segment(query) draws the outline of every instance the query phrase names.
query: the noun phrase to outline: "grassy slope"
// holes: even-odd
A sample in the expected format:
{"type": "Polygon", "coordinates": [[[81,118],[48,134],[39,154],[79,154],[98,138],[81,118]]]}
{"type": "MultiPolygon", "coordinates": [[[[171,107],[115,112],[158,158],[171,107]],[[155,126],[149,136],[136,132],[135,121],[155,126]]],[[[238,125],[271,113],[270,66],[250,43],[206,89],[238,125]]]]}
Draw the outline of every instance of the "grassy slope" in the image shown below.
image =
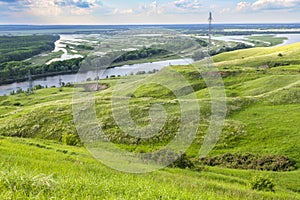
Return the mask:
{"type": "MultiPolygon", "coordinates": [[[[283,173],[278,176],[271,173],[248,171],[212,168],[208,168],[200,172],[195,172],[187,170],[175,169],[166,169],[153,173],[140,175],[126,174],[109,169],[94,159],[82,148],[64,146],[48,141],[27,139],[5,138],[1,138],[0,143],[0,159],[2,160],[0,186],[3,186],[3,176],[9,185],[18,181],[24,184],[16,185],[16,191],[13,195],[15,199],[21,198],[25,199],[24,192],[28,191],[28,198],[47,199],[51,198],[56,199],[167,199],[265,199],[292,199],[297,197],[293,183],[297,181],[299,177],[298,173],[293,172],[289,173],[283,173]],[[275,179],[277,193],[265,192],[257,192],[249,190],[248,181],[253,176],[260,174],[267,174],[275,179]],[[26,186],[26,180],[34,180],[34,183],[43,186],[44,190],[36,190],[33,185],[26,186]],[[48,175],[43,181],[39,181],[38,177],[44,174],[48,175]]],[[[0,193],[2,199],[10,199],[13,190],[1,188],[0,193]]]]}
{"type": "MultiPolygon", "coordinates": [[[[23,94],[9,97],[0,97],[0,133],[5,135],[52,139],[55,141],[32,139],[2,138],[0,142],[0,158],[2,165],[2,172],[13,179],[14,173],[27,177],[41,174],[54,175],[50,178],[55,181],[54,190],[41,195],[46,197],[53,196],[59,199],[65,197],[66,199],[77,198],[132,199],[142,198],[147,199],[177,199],[239,199],[243,198],[254,199],[299,199],[299,187],[300,171],[280,173],[236,170],[216,168],[206,168],[201,172],[195,172],[187,170],[167,169],[145,175],[133,175],[116,172],[105,167],[93,159],[84,148],[63,146],[59,141],[62,133],[75,133],[72,117],[71,105],[72,89],[64,88],[63,92],[52,88],[37,91],[34,95],[27,96],[23,94]],[[247,185],[252,176],[259,174],[268,175],[273,178],[276,185],[276,193],[260,192],[251,191],[247,185]],[[23,106],[14,106],[19,102],[23,106]]],[[[299,73],[300,65],[295,65],[257,70],[256,67],[263,65],[271,60],[278,59],[282,62],[296,63],[299,59],[300,44],[294,44],[286,47],[260,48],[244,50],[222,54],[215,57],[216,65],[223,71],[238,72],[224,78],[227,93],[228,115],[221,139],[210,155],[215,155],[227,152],[249,152],[261,154],[272,154],[285,155],[295,160],[300,168],[299,123],[300,117],[299,113],[300,95],[299,73]],[[283,53],[283,57],[278,57],[278,52],[283,53]]],[[[168,91],[153,86],[143,87],[134,94],[139,97],[148,97],[146,102],[138,102],[137,108],[133,107],[133,110],[142,108],[147,110],[149,101],[157,101],[168,102],[170,97],[168,91]],[[156,98],[161,95],[161,99],[156,98]]],[[[173,67],[187,78],[194,87],[204,114],[209,103],[204,98],[210,97],[207,89],[201,87],[201,82],[195,75],[193,68],[189,67],[173,67]]],[[[107,134],[115,131],[110,125],[109,107],[111,88],[97,93],[97,99],[99,115],[105,115],[101,122],[108,124],[107,134]]],[[[203,129],[188,152],[190,156],[195,156],[201,142],[201,134],[206,133],[203,129]]],[[[137,147],[133,145],[125,146],[126,149],[138,151],[149,147],[137,147]]],[[[9,190],[2,190],[1,196],[9,198],[9,190]]],[[[144,118],[146,113],[138,113],[136,118],[144,118]]],[[[106,80],[112,86],[116,80],[106,80]]],[[[172,109],[172,105],[166,104],[167,108],[172,109]]]]}
{"type": "Polygon", "coordinates": [[[278,62],[279,63],[286,63],[293,64],[291,63],[300,64],[299,52],[300,48],[299,42],[294,44],[285,46],[273,47],[265,47],[242,50],[226,53],[221,54],[214,57],[214,61],[217,62],[217,66],[233,66],[254,67],[258,67],[272,63],[278,62]],[[278,56],[281,52],[282,56],[278,56]]]}

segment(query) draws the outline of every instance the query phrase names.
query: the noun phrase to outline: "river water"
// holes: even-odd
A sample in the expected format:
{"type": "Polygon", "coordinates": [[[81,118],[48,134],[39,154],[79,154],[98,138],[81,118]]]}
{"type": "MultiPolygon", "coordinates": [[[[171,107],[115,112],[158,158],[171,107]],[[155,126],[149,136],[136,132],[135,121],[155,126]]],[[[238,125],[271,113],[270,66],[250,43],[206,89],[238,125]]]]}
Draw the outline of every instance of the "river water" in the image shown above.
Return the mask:
{"type": "MultiPolygon", "coordinates": [[[[60,35],[60,40],[56,41],[55,44],[55,48],[53,51],[53,52],[57,52],[62,51],[63,53],[60,58],[55,58],[46,63],[48,65],[52,63],[52,62],[61,61],[67,60],[75,58],[83,58],[83,56],[79,54],[69,54],[67,50],[66,49],[67,44],[79,45],[80,44],[79,42],[85,41],[81,39],[77,39],[78,36],[74,35],[60,35]]],[[[72,52],[74,53],[78,53],[77,52],[73,50],[72,52]]]]}
{"type": "MultiPolygon", "coordinates": [[[[146,63],[130,65],[126,65],[122,66],[103,70],[99,70],[98,74],[101,79],[112,76],[124,76],[128,75],[135,74],[142,71],[148,72],[154,70],[160,70],[167,66],[174,65],[187,65],[193,63],[193,59],[186,58],[188,59],[178,59],[162,61],[150,63],[146,63]]],[[[51,87],[52,86],[59,86],[59,78],[62,82],[69,83],[67,82],[74,83],[83,82],[87,80],[87,78],[95,79],[97,76],[97,71],[89,71],[85,73],[77,74],[60,75],[43,78],[37,79],[33,81],[33,85],[39,85],[51,87]]],[[[0,86],[0,96],[9,94],[13,90],[15,91],[20,88],[23,90],[27,90],[29,87],[29,81],[19,82],[11,84],[3,85],[0,86]]]]}
{"type": "Polygon", "coordinates": [[[285,42],[276,46],[282,46],[291,44],[300,42],[300,34],[278,34],[275,36],[280,37],[287,37],[288,39],[284,41],[285,42]]]}
{"type": "MultiPolygon", "coordinates": [[[[252,43],[251,42],[247,37],[253,35],[246,35],[244,36],[225,36],[213,37],[212,39],[228,42],[239,42],[252,46],[256,45],[252,43]],[[248,40],[250,41],[247,41],[248,40]]],[[[282,44],[280,44],[276,46],[281,46],[295,43],[300,42],[300,34],[275,34],[276,38],[277,37],[285,37],[289,39],[285,40],[282,44]]],[[[268,34],[255,34],[252,36],[261,36],[266,35],[268,34]]],[[[274,35],[274,34],[270,34],[270,35],[274,35]]]]}

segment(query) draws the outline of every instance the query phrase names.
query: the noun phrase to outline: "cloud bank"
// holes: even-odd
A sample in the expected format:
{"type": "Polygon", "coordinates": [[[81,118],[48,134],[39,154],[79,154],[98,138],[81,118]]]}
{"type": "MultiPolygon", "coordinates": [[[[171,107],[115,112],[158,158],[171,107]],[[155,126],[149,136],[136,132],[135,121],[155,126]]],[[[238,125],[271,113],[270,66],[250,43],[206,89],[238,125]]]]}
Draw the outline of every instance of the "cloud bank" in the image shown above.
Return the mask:
{"type": "Polygon", "coordinates": [[[239,2],[237,5],[236,9],[239,11],[245,11],[250,10],[254,11],[267,10],[274,10],[293,9],[299,9],[300,7],[300,0],[257,0],[257,1],[250,3],[252,2],[245,2],[247,1],[239,2]]]}

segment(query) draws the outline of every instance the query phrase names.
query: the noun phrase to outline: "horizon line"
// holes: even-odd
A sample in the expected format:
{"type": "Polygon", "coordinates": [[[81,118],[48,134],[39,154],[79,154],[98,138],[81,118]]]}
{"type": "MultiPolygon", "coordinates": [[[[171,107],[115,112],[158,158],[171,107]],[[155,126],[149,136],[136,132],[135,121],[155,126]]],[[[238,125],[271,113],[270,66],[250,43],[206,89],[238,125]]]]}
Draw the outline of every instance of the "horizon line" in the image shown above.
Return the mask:
{"type": "MultiPolygon", "coordinates": [[[[16,23],[6,24],[1,24],[0,22],[0,26],[128,26],[141,25],[139,26],[148,25],[207,25],[207,23],[160,23],[143,23],[145,24],[139,23],[134,23],[114,24],[35,24],[19,23],[21,24],[16,23]]],[[[259,25],[276,24],[289,25],[291,24],[300,25],[300,22],[261,22],[263,23],[255,22],[243,22],[245,23],[239,22],[229,22],[227,23],[214,23],[214,25],[241,25],[246,24],[259,25]]]]}

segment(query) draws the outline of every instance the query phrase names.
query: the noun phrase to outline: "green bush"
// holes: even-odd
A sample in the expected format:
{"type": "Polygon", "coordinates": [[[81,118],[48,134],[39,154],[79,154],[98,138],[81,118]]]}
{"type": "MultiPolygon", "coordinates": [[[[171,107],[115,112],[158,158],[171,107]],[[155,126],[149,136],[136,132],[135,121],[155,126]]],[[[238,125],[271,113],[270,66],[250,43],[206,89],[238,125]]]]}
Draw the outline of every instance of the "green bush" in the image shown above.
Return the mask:
{"type": "Polygon", "coordinates": [[[238,154],[226,153],[226,154],[209,158],[203,158],[199,159],[199,162],[205,165],[212,166],[218,166],[237,169],[249,169],[267,171],[291,171],[296,169],[296,163],[287,157],[286,156],[276,155],[263,155],[265,156],[256,155],[248,153],[242,154],[238,154]]]}
{"type": "Polygon", "coordinates": [[[81,143],[78,135],[65,133],[65,134],[62,135],[62,140],[63,144],[73,146],[80,145],[81,143]]]}
{"type": "Polygon", "coordinates": [[[195,167],[194,166],[193,162],[191,162],[191,161],[184,152],[176,161],[171,164],[171,167],[177,167],[183,169],[187,168],[191,169],[195,167]]]}
{"type": "Polygon", "coordinates": [[[161,149],[163,150],[159,150],[157,153],[153,154],[145,154],[140,157],[146,161],[149,159],[153,160],[156,164],[164,165],[173,168],[179,168],[184,169],[188,168],[193,169],[194,167],[194,166],[193,162],[189,159],[185,153],[181,154],[181,156],[177,153],[174,151],[170,149],[161,149]]]}
{"type": "Polygon", "coordinates": [[[255,176],[250,183],[251,189],[261,191],[268,191],[275,192],[274,187],[275,186],[271,179],[267,177],[257,176],[255,176]]]}
{"type": "Polygon", "coordinates": [[[14,104],[13,102],[13,106],[21,106],[23,105],[19,102],[15,102],[14,104]]]}
{"type": "Polygon", "coordinates": [[[34,86],[34,90],[39,90],[44,88],[45,87],[39,84],[34,86]]]}

